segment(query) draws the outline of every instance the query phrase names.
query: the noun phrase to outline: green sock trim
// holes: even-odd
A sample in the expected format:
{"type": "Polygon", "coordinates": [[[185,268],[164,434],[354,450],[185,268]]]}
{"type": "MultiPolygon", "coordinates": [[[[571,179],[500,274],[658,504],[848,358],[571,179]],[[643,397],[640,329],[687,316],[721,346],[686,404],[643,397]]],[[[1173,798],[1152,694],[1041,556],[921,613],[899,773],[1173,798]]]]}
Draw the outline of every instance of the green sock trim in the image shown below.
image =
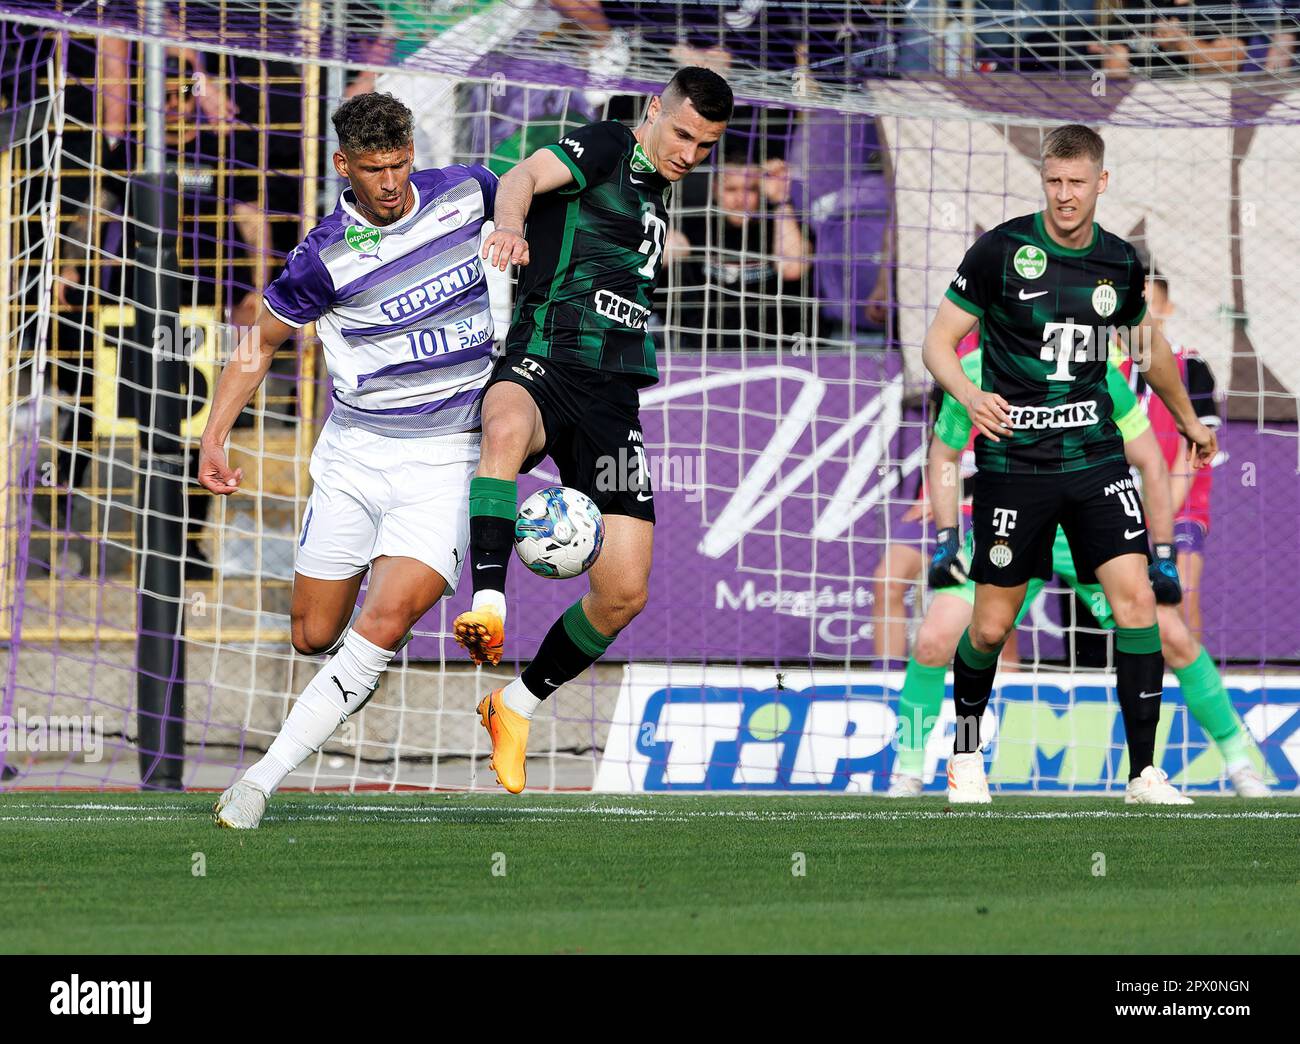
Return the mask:
{"type": "Polygon", "coordinates": [[[969,635],[969,628],[960,637],[957,649],[957,655],[970,667],[980,670],[984,670],[995,664],[1001,651],[1001,647],[990,652],[980,652],[973,647],[969,635]]]}
{"type": "Polygon", "coordinates": [[[580,599],[566,610],[562,618],[566,633],[584,654],[597,658],[602,656],[614,639],[597,631],[586,616],[580,599]]]}
{"type": "Polygon", "coordinates": [[[905,775],[919,776],[923,774],[926,742],[942,709],[947,667],[922,665],[913,658],[909,658],[898,707],[898,755],[896,761],[896,771],[905,775]]]}
{"type": "Polygon", "coordinates": [[[1158,624],[1154,624],[1148,627],[1140,628],[1131,628],[1117,627],[1116,632],[1116,650],[1121,653],[1140,654],[1156,653],[1161,651],[1161,642],[1158,624]]]}
{"type": "Polygon", "coordinates": [[[516,481],[482,477],[473,477],[470,484],[469,512],[471,517],[480,516],[491,516],[503,518],[514,522],[517,516],[517,503],[518,493],[516,481]]]}
{"type": "Polygon", "coordinates": [[[1202,648],[1197,658],[1189,665],[1173,672],[1178,679],[1188,708],[1196,720],[1221,748],[1242,730],[1241,726],[1216,666],[1206,650],[1202,648]]]}

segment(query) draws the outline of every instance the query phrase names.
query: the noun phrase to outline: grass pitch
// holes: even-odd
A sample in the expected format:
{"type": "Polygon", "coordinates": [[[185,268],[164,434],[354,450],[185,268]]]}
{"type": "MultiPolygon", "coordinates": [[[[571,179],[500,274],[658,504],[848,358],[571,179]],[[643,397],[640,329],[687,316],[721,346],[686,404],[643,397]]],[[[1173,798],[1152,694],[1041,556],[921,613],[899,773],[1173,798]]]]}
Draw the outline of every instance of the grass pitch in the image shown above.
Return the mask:
{"type": "Polygon", "coordinates": [[[1300,801],[1267,801],[1203,800],[1190,809],[1128,810],[1119,799],[999,798],[990,811],[948,812],[941,797],[900,804],[865,798],[356,795],[287,794],[275,797],[260,831],[218,831],[211,822],[212,795],[18,794],[0,795],[0,903],[11,912],[0,927],[0,950],[7,952],[855,952],[1296,952],[1300,947],[1300,801]]]}

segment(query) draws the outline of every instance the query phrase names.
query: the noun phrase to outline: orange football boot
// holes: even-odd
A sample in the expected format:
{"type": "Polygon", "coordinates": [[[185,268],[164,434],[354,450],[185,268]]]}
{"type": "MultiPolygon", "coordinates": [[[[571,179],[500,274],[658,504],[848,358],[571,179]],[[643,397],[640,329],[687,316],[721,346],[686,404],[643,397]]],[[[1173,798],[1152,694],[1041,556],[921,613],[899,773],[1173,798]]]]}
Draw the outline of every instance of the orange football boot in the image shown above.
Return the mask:
{"type": "Polygon", "coordinates": [[[502,657],[504,642],[504,625],[501,617],[489,608],[462,612],[454,621],[453,632],[456,641],[467,650],[473,662],[479,665],[487,664],[497,665],[502,657]]]}
{"type": "Polygon", "coordinates": [[[494,751],[488,766],[496,772],[498,781],[509,793],[518,794],[524,789],[526,780],[526,752],[530,721],[505,705],[502,699],[504,689],[497,689],[486,695],[477,707],[483,726],[489,731],[494,751]]]}

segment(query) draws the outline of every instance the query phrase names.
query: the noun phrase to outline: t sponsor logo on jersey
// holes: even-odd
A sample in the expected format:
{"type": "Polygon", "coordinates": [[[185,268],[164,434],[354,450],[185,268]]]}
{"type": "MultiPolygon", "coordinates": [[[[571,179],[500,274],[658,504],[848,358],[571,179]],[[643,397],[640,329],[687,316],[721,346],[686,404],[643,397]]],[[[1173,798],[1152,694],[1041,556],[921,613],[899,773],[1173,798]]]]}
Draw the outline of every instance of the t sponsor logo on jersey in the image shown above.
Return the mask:
{"type": "Polygon", "coordinates": [[[351,225],[346,228],[344,239],[350,249],[364,255],[376,255],[382,237],[382,233],[379,229],[361,225],[351,225]]]}
{"type": "Polygon", "coordinates": [[[1010,406],[1008,412],[1012,429],[1048,429],[1082,427],[1100,422],[1096,400],[1084,400],[1078,402],[1049,407],[1029,406],[1010,406]]]}
{"type": "Polygon", "coordinates": [[[571,150],[576,157],[581,158],[584,153],[584,147],[576,140],[570,137],[565,137],[560,140],[561,145],[571,150]]]}
{"type": "Polygon", "coordinates": [[[1031,244],[1025,244],[1019,248],[1013,258],[1013,265],[1017,273],[1025,279],[1038,279],[1045,271],[1047,266],[1047,256],[1044,250],[1031,244]]]}
{"type": "Polygon", "coordinates": [[[634,329],[645,329],[651,313],[649,309],[606,290],[598,290],[594,297],[595,308],[598,314],[634,329]]]}
{"type": "Polygon", "coordinates": [[[1019,510],[996,507],[993,510],[993,521],[996,535],[1003,537],[1009,536],[1010,531],[1016,528],[1016,520],[1019,510]]]}
{"type": "Polygon", "coordinates": [[[1118,303],[1118,295],[1113,285],[1102,283],[1095,288],[1092,297],[1092,306],[1099,316],[1103,318],[1110,316],[1116,310],[1118,303]]]}
{"type": "Polygon", "coordinates": [[[389,319],[395,320],[410,316],[429,308],[483,280],[479,259],[475,257],[438,274],[412,289],[381,302],[380,307],[389,319]]]}
{"type": "Polygon", "coordinates": [[[1043,345],[1040,351],[1040,359],[1056,363],[1055,371],[1046,375],[1046,380],[1072,382],[1077,378],[1069,372],[1071,362],[1106,361],[1109,355],[1109,346],[1114,328],[1075,323],[1072,319],[1061,322],[1049,322],[1044,324],[1042,332],[1043,345]]]}

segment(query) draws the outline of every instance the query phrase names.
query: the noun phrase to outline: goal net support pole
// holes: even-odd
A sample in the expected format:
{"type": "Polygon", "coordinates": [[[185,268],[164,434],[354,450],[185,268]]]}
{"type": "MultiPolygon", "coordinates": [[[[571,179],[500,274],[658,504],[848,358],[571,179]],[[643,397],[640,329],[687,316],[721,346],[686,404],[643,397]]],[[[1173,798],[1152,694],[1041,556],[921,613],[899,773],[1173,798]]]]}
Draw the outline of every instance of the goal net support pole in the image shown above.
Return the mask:
{"type": "MultiPolygon", "coordinates": [[[[182,593],[187,463],[181,434],[183,385],[186,379],[180,325],[180,288],[177,242],[179,231],[179,178],[165,167],[165,70],[162,44],[149,44],[146,53],[146,94],[150,101],[146,131],[146,170],[130,179],[131,211],[135,216],[132,291],[135,314],[131,343],[124,354],[131,360],[130,379],[134,387],[140,460],[137,530],[141,558],[137,616],[137,720],[141,787],[148,789],[180,790],[184,765],[185,660],[182,593]]],[[[161,1],[151,0],[150,15],[161,21],[161,1]]]]}

